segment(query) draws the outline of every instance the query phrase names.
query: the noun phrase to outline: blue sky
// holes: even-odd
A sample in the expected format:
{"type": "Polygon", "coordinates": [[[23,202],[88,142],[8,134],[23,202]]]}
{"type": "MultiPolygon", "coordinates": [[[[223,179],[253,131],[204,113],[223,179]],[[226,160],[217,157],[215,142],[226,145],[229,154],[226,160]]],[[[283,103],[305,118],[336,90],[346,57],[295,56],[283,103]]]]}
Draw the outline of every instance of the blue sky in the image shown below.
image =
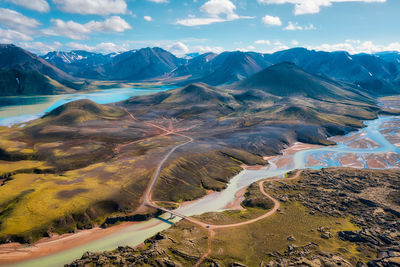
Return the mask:
{"type": "Polygon", "coordinates": [[[66,50],[81,49],[105,53],[135,49],[150,46],[159,46],[169,50],[178,55],[193,52],[245,50],[264,52],[271,52],[292,47],[302,46],[311,49],[331,51],[344,50],[354,53],[364,52],[371,53],[388,50],[400,50],[400,0],[395,0],[0,0],[0,43],[13,43],[40,54],[54,50],[66,50]]]}

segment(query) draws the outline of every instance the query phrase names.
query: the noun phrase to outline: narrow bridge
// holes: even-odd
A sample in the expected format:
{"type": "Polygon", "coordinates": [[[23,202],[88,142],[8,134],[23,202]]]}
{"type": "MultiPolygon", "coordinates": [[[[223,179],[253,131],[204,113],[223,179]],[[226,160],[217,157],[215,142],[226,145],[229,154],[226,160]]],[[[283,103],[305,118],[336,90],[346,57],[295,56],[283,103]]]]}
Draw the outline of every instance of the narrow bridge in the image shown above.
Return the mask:
{"type": "Polygon", "coordinates": [[[179,217],[183,219],[187,219],[188,217],[172,210],[167,209],[162,207],[156,206],[150,206],[152,207],[165,212],[168,213],[169,213],[177,217],[179,217]]]}

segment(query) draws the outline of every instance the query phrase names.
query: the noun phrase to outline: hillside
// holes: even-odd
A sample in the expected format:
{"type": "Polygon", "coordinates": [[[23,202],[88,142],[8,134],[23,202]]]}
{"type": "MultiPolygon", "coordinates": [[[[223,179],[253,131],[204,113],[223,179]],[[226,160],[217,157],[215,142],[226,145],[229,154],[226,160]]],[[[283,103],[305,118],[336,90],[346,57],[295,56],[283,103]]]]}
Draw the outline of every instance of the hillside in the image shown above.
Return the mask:
{"type": "MultiPolygon", "coordinates": [[[[0,155],[5,169],[0,190],[0,208],[4,215],[0,229],[0,241],[33,242],[49,232],[60,233],[128,220],[144,220],[156,215],[154,210],[139,210],[143,193],[158,164],[172,151],[161,172],[153,193],[153,199],[167,201],[188,201],[204,196],[211,190],[223,190],[231,178],[241,170],[243,165],[267,165],[263,157],[277,155],[285,148],[299,142],[322,145],[334,144],[327,138],[333,135],[347,133],[363,126],[363,121],[377,117],[380,108],[367,97],[355,100],[331,99],[326,100],[304,95],[274,93],[256,89],[243,90],[215,87],[200,83],[196,83],[172,90],[152,95],[134,97],[126,101],[112,105],[99,105],[87,100],[80,100],[66,104],[21,127],[8,128],[1,132],[0,155]],[[25,170],[29,160],[40,167],[25,170]],[[185,144],[190,137],[191,142],[185,144]]],[[[298,73],[295,79],[302,81],[310,75],[296,69],[298,73]]],[[[329,90],[322,84],[319,90],[329,90]]]]}
{"type": "Polygon", "coordinates": [[[82,84],[78,84],[76,78],[73,77],[52,65],[36,55],[14,45],[8,45],[0,44],[0,74],[1,78],[0,91],[1,95],[37,94],[51,94],[65,92],[70,92],[76,89],[82,88],[82,84]]]}
{"type": "Polygon", "coordinates": [[[238,52],[240,51],[224,54],[224,53],[219,56],[221,58],[215,57],[215,68],[212,73],[211,73],[200,80],[208,84],[215,85],[230,84],[234,82],[239,81],[252,75],[262,70],[266,67],[272,65],[268,61],[264,59],[263,55],[255,53],[245,52],[238,52]]]}
{"type": "Polygon", "coordinates": [[[100,76],[102,70],[101,66],[110,62],[117,54],[114,53],[110,54],[104,55],[100,53],[89,52],[81,50],[74,50],[69,52],[57,51],[50,52],[41,57],[58,68],[73,76],[80,77],[87,77],[85,78],[100,76]]]}
{"type": "Polygon", "coordinates": [[[182,64],[185,60],[178,58],[166,50],[156,47],[152,48],[145,48],[135,51],[129,51],[115,56],[111,62],[103,66],[105,73],[105,78],[109,79],[120,80],[138,81],[158,78],[168,74],[182,64]]]}
{"type": "Polygon", "coordinates": [[[257,89],[276,96],[287,97],[304,97],[323,101],[324,100],[329,100],[338,101],[342,100],[353,101],[363,101],[367,103],[373,103],[373,100],[366,94],[364,94],[352,87],[343,83],[339,83],[332,80],[305,72],[294,64],[285,62],[274,65],[248,78],[233,85],[234,88],[244,90],[253,89],[257,89]]]}
{"type": "Polygon", "coordinates": [[[197,82],[203,82],[215,86],[225,84],[230,84],[248,77],[260,71],[266,67],[272,65],[272,64],[265,59],[263,55],[259,53],[235,51],[233,52],[224,52],[218,55],[207,53],[194,58],[188,61],[188,63],[178,68],[173,74],[175,76],[187,76],[187,81],[184,83],[197,82]]]}

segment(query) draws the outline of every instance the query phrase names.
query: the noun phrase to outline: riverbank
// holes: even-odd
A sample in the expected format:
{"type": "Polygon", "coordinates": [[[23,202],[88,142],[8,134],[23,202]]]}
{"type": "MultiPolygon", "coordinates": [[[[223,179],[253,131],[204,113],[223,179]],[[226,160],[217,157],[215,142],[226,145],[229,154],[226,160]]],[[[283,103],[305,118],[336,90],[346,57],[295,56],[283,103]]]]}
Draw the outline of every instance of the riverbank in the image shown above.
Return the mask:
{"type": "Polygon", "coordinates": [[[152,94],[172,89],[177,87],[172,86],[150,85],[147,87],[142,85],[133,87],[125,88],[104,89],[73,93],[75,94],[47,95],[23,96],[11,96],[2,98],[2,103],[0,103],[0,126],[9,126],[27,122],[28,121],[38,118],[45,113],[50,111],[66,103],[77,100],[84,99],[88,99],[100,104],[106,104],[113,103],[125,100],[133,96],[139,96],[152,94]]]}
{"type": "MultiPolygon", "coordinates": [[[[81,254],[88,250],[84,248],[102,240],[111,239],[113,235],[117,235],[127,231],[131,231],[133,226],[137,227],[140,231],[144,231],[156,227],[164,226],[168,227],[170,225],[157,219],[153,219],[149,221],[137,223],[131,222],[122,223],[105,229],[98,227],[92,229],[79,231],[75,233],[59,235],[55,235],[49,238],[44,238],[31,245],[27,245],[16,243],[4,244],[0,245],[0,264],[16,264],[16,266],[22,266],[20,263],[27,266],[33,261],[43,259],[43,261],[38,261],[44,263],[47,257],[55,256],[59,253],[67,252],[74,248],[81,248],[81,254]]],[[[296,143],[283,151],[283,155],[276,156],[272,159],[277,160],[281,157],[287,158],[289,156],[293,156],[296,152],[312,148],[318,146],[301,143],[296,143]]],[[[241,205],[247,186],[237,191],[231,201],[224,206],[224,209],[240,210],[244,209],[241,205]]],[[[194,200],[178,204],[181,209],[190,209],[192,205],[196,205],[199,200],[194,200]]],[[[208,191],[205,197],[209,197],[213,198],[218,196],[221,192],[208,191]]],[[[127,245],[136,246],[142,242],[132,242],[130,243],[121,243],[121,245],[127,245]]],[[[64,261],[60,260],[60,266],[71,261],[72,259],[64,261]]],[[[112,249],[113,247],[105,245],[107,250],[112,249]]],[[[260,170],[257,168],[248,168],[252,170],[260,170]]],[[[262,166],[263,169],[268,168],[268,166],[262,166]]],[[[99,251],[97,248],[93,251],[99,251]]],[[[129,234],[134,234],[134,231],[129,234]]]]}
{"type": "MultiPolygon", "coordinates": [[[[367,153],[371,154],[374,150],[362,150],[350,147],[339,147],[341,150],[334,150],[338,147],[323,147],[311,148],[305,145],[304,149],[291,149],[293,158],[298,155],[301,157],[302,161],[293,160],[291,163],[275,165],[271,164],[270,168],[255,170],[245,170],[240,173],[231,180],[226,189],[221,192],[212,193],[187,205],[178,208],[179,212],[187,216],[189,216],[211,211],[222,211],[235,197],[236,193],[255,181],[266,178],[283,175],[287,172],[296,168],[304,168],[306,156],[313,153],[322,151],[330,151],[327,153],[333,153],[346,151],[352,153],[367,153]]],[[[109,250],[123,244],[134,246],[141,243],[146,239],[158,232],[169,227],[171,224],[158,222],[153,226],[146,228],[139,228],[150,222],[134,225],[137,227],[127,227],[111,235],[107,236],[101,240],[92,241],[83,246],[76,247],[73,255],[67,251],[63,252],[39,259],[34,263],[44,266],[50,262],[57,266],[71,261],[72,256],[77,258],[78,252],[81,255],[88,250],[92,251],[109,250]],[[141,234],[140,238],[136,237],[141,234]],[[118,239],[118,243],[114,241],[118,239]],[[130,238],[128,240],[128,233],[130,238]]],[[[392,152],[392,147],[385,145],[384,149],[376,148],[381,153],[392,152]]],[[[377,143],[382,144],[381,135],[374,136],[379,139],[377,143]]],[[[377,123],[372,125],[374,129],[381,124],[377,123]]],[[[32,264],[30,261],[24,263],[25,265],[32,264]]],[[[315,168],[322,168],[319,164],[315,168]]],[[[330,160],[327,164],[333,164],[330,160]]],[[[150,223],[154,223],[153,219],[150,223]]]]}

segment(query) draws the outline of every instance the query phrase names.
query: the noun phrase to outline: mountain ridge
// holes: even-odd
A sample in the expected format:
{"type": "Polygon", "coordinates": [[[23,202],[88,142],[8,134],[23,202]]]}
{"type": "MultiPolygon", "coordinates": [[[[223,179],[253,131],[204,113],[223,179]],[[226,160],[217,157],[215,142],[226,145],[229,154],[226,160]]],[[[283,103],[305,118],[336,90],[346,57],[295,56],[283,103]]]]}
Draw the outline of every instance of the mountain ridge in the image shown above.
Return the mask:
{"type": "Polygon", "coordinates": [[[159,47],[150,47],[113,54],[103,54],[78,50],[67,52],[51,52],[41,57],[35,55],[14,45],[0,45],[1,62],[0,66],[2,81],[3,95],[29,94],[42,93],[51,94],[81,89],[84,85],[77,85],[75,81],[110,81],[118,83],[133,82],[160,82],[183,85],[198,82],[203,82],[213,86],[228,85],[243,80],[268,67],[283,62],[291,62],[310,73],[327,77],[335,80],[354,84],[377,96],[395,94],[400,93],[400,60],[397,53],[391,52],[372,54],[358,54],[352,55],[344,51],[329,52],[310,50],[303,48],[295,48],[284,50],[269,54],[235,51],[218,54],[212,53],[206,53],[199,55],[193,54],[194,57],[180,58],[159,47]],[[17,80],[28,81],[32,88],[21,89],[17,80]],[[36,80],[40,86],[34,86],[36,80]]]}

